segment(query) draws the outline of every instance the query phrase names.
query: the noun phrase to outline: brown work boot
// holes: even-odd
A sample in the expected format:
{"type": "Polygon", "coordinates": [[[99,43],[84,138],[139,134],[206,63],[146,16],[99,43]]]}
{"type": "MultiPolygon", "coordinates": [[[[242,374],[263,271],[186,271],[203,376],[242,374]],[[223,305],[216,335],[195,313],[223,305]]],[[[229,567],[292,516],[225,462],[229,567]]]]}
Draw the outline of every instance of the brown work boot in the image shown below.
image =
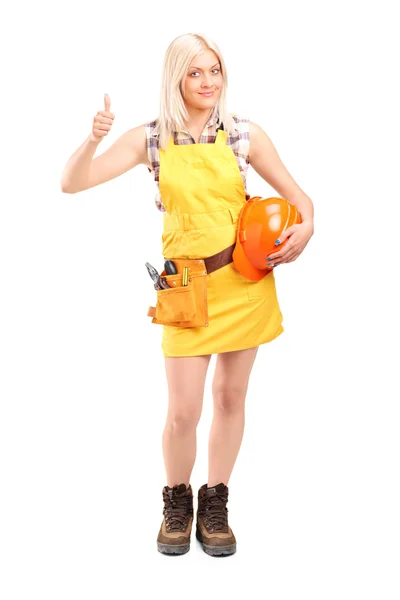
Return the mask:
{"type": "Polygon", "coordinates": [[[196,538],[202,543],[204,551],[209,555],[216,556],[232,554],[236,552],[236,539],[228,523],[228,510],[226,506],[228,499],[228,488],[223,482],[217,485],[209,488],[206,484],[202,485],[198,492],[198,501],[196,531],[196,538]]]}
{"type": "Polygon", "coordinates": [[[162,491],[164,503],[164,507],[163,511],[164,517],[157,538],[157,548],[161,553],[170,554],[183,554],[189,551],[190,547],[190,538],[193,519],[193,497],[191,484],[187,489],[185,483],[171,487],[165,486],[162,491]]]}

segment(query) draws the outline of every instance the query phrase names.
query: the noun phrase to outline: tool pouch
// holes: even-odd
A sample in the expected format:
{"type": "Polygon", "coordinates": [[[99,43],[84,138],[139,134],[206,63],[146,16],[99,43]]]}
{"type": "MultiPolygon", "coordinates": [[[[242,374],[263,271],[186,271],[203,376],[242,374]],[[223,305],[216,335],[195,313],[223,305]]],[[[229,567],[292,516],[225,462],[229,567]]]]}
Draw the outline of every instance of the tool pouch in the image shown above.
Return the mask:
{"type": "Polygon", "coordinates": [[[181,327],[197,327],[208,326],[208,311],[206,269],[204,259],[172,259],[177,269],[177,274],[167,275],[165,269],[160,275],[165,278],[171,289],[157,290],[157,302],[155,307],[151,306],[148,311],[148,316],[152,317],[152,323],[181,327]],[[188,285],[182,286],[183,267],[188,267],[188,285]]]}

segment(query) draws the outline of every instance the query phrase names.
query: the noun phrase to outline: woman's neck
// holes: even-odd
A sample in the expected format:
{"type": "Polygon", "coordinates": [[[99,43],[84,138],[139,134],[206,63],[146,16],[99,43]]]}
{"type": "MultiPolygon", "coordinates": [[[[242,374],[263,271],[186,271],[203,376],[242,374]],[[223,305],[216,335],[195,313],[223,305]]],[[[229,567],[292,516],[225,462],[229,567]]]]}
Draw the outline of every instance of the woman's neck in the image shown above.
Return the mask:
{"type": "Polygon", "coordinates": [[[186,130],[202,131],[213,114],[214,108],[205,110],[199,109],[194,109],[191,107],[186,107],[188,114],[188,118],[185,124],[186,130]]]}

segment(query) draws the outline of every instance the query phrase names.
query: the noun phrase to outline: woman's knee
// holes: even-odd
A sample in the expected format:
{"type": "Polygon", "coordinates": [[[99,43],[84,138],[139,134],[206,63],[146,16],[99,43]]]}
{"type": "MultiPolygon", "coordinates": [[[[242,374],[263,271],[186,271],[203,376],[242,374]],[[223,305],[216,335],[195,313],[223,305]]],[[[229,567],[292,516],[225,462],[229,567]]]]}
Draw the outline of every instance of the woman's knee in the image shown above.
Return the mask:
{"type": "Polygon", "coordinates": [[[170,433],[183,434],[187,433],[196,429],[200,416],[199,411],[192,408],[185,407],[170,409],[168,412],[166,424],[166,428],[170,433]]]}
{"type": "Polygon", "coordinates": [[[243,411],[247,389],[247,385],[245,386],[240,384],[234,385],[228,382],[224,383],[220,382],[213,385],[213,390],[214,410],[226,414],[234,414],[243,411]]]}

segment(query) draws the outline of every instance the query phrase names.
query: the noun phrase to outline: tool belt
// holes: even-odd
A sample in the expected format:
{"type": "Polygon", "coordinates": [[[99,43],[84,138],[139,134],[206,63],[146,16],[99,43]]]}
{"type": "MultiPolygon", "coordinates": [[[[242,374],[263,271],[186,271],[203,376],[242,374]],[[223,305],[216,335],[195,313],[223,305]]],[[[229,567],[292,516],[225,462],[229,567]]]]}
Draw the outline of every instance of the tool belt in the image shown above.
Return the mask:
{"type": "Polygon", "coordinates": [[[208,326],[207,275],[220,268],[225,266],[233,261],[233,256],[234,244],[208,258],[198,259],[188,259],[184,258],[172,259],[178,272],[172,275],[167,275],[165,270],[160,274],[168,283],[170,289],[157,290],[157,302],[155,307],[150,306],[147,315],[152,317],[152,323],[181,327],[195,327],[208,326]],[[188,280],[187,285],[183,285],[182,276],[185,267],[188,267],[188,280]]]}

